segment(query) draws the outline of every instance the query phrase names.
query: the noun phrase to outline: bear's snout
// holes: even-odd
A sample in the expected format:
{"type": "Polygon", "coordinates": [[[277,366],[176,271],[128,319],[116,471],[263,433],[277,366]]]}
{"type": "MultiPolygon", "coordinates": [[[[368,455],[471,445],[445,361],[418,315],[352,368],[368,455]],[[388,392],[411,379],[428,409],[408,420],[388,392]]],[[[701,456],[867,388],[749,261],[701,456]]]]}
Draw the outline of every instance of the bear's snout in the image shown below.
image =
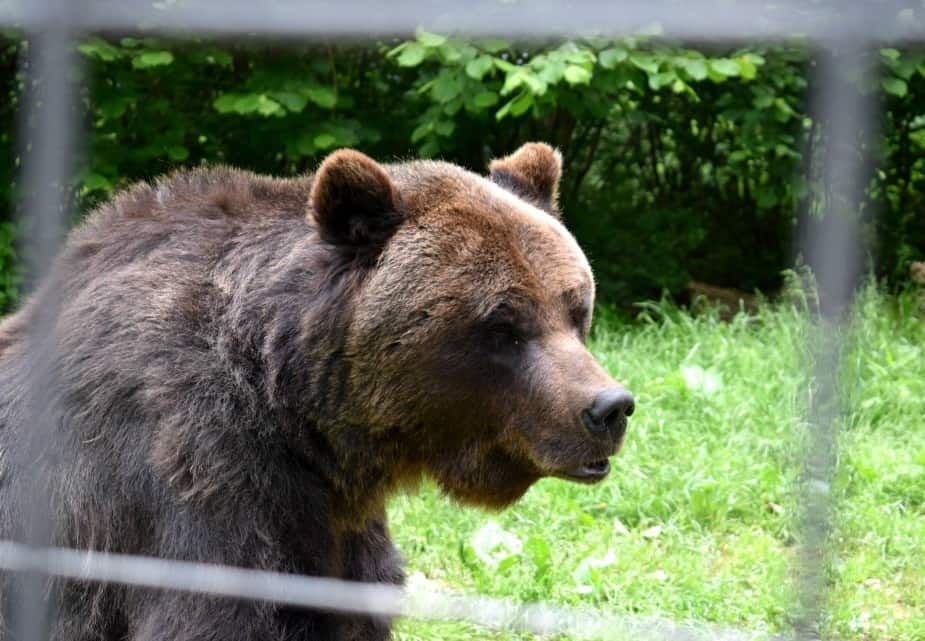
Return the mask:
{"type": "Polygon", "coordinates": [[[592,434],[599,435],[609,434],[616,442],[623,438],[627,425],[627,418],[633,414],[635,407],[634,399],[630,392],[621,387],[615,386],[604,390],[598,393],[593,400],[591,406],[581,411],[581,419],[583,424],[592,434]]]}

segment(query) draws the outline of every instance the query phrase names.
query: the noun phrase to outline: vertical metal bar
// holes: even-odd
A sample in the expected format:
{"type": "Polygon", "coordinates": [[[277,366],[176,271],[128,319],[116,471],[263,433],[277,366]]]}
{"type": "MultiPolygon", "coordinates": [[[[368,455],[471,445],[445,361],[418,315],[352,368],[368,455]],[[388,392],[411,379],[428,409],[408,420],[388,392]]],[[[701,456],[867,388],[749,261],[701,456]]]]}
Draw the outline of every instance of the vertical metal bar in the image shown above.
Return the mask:
{"type": "Polygon", "coordinates": [[[870,98],[863,95],[858,79],[862,76],[864,52],[854,44],[833,43],[825,47],[817,57],[814,103],[814,114],[822,126],[821,176],[808,176],[810,182],[821,181],[818,197],[822,206],[822,218],[810,222],[801,244],[803,253],[815,278],[819,299],[819,310],[809,330],[809,351],[813,364],[813,386],[808,418],[809,430],[802,472],[801,494],[800,551],[797,559],[798,603],[795,625],[798,638],[817,639],[824,616],[826,547],[831,531],[833,503],[831,486],[835,472],[837,439],[841,409],[838,393],[838,373],[850,309],[861,273],[860,209],[870,177],[870,146],[874,129],[874,115],[870,98]]]}
{"type": "MultiPolygon", "coordinates": [[[[34,25],[42,25],[29,34],[24,70],[27,78],[27,95],[21,116],[20,142],[24,163],[20,214],[26,235],[24,254],[27,271],[27,290],[34,290],[49,270],[70,219],[71,207],[70,187],[76,146],[77,108],[74,80],[77,69],[70,19],[80,3],[72,0],[47,0],[30,5],[34,25]]],[[[35,545],[45,545],[53,542],[49,486],[54,462],[52,442],[56,431],[54,407],[56,392],[54,362],[55,347],[54,332],[60,298],[52,282],[46,285],[45,305],[37,307],[29,338],[31,363],[28,378],[26,415],[30,433],[15,465],[20,474],[31,474],[27,499],[22,508],[23,517],[22,534],[25,541],[35,545]]],[[[28,573],[20,576],[14,589],[11,617],[12,632],[16,641],[39,641],[49,636],[51,606],[46,579],[40,575],[28,573]]]]}

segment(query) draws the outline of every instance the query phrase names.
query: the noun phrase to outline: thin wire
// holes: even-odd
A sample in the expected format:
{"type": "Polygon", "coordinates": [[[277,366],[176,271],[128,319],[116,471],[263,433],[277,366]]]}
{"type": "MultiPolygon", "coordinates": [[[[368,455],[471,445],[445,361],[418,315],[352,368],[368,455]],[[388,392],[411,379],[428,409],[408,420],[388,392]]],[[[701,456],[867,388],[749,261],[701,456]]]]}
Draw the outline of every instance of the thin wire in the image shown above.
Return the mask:
{"type": "MultiPolygon", "coordinates": [[[[658,618],[618,616],[545,604],[525,605],[502,599],[446,593],[424,588],[406,590],[385,584],[352,582],[322,577],[312,577],[223,566],[99,552],[85,552],[61,548],[38,549],[15,542],[0,541],[0,568],[20,572],[28,571],[77,580],[104,582],[272,602],[284,605],[354,614],[363,614],[388,617],[405,616],[422,619],[464,621],[485,627],[545,635],[568,635],[577,639],[599,639],[605,641],[755,641],[772,638],[769,634],[753,633],[715,626],[689,624],[685,625],[658,618]]],[[[772,637],[778,641],[785,641],[786,637],[772,637]]]]}

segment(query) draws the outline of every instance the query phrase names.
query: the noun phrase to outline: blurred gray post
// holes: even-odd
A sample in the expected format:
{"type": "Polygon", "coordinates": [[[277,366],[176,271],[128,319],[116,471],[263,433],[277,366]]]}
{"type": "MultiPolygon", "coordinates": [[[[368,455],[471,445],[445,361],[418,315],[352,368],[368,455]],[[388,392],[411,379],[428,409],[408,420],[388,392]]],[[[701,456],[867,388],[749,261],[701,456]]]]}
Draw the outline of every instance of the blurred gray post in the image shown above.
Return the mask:
{"type": "MultiPolygon", "coordinates": [[[[30,0],[27,10],[29,20],[28,51],[22,66],[26,79],[26,99],[21,112],[20,145],[23,161],[20,221],[24,233],[23,252],[27,273],[27,293],[33,291],[47,274],[66,230],[71,210],[71,187],[76,135],[78,129],[75,78],[77,71],[71,19],[83,4],[78,0],[30,0]]],[[[23,510],[23,535],[26,542],[37,546],[51,544],[52,537],[47,479],[54,466],[54,448],[49,447],[57,431],[51,408],[56,401],[56,387],[54,326],[58,315],[57,296],[52,292],[53,305],[37,310],[37,321],[30,329],[33,359],[28,379],[28,415],[31,432],[22,459],[15,464],[21,471],[32,473],[30,502],[23,510]]],[[[19,574],[13,594],[15,599],[11,622],[13,637],[18,641],[38,641],[48,637],[52,604],[48,600],[47,577],[36,573],[19,574]]]]}
{"type": "Polygon", "coordinates": [[[822,153],[818,159],[822,175],[808,176],[809,181],[822,180],[817,195],[822,204],[822,218],[808,222],[801,244],[802,252],[815,278],[819,297],[819,310],[809,329],[809,350],[814,366],[814,379],[808,418],[809,428],[801,482],[800,550],[796,566],[799,603],[794,624],[798,639],[818,639],[823,621],[826,595],[826,545],[831,532],[833,508],[832,484],[836,465],[838,432],[841,416],[838,383],[839,370],[853,299],[862,271],[862,253],[860,233],[860,210],[870,178],[871,144],[875,122],[870,98],[863,94],[864,51],[855,43],[833,42],[820,49],[815,70],[814,116],[822,126],[822,153]]]}

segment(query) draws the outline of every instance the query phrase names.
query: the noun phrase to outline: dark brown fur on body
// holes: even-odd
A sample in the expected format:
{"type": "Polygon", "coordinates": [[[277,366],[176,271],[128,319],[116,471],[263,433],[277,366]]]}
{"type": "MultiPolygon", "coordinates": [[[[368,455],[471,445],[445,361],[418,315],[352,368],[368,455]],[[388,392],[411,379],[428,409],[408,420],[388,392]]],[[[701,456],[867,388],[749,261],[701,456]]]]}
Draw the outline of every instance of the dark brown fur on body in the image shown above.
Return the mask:
{"type": "MultiPolygon", "coordinates": [[[[450,164],[425,162],[383,166],[352,150],[334,153],[312,177],[283,181],[223,168],[182,173],[123,192],[71,234],[47,286],[0,328],[0,538],[19,538],[32,472],[49,469],[56,545],[400,584],[403,574],[385,524],[386,495],[428,474],[460,501],[500,508],[519,498],[535,480],[610,456],[620,445],[623,432],[594,437],[581,426],[580,411],[613,382],[583,347],[593,301],[593,282],[581,252],[557,221],[512,194],[553,212],[560,160],[547,146],[529,145],[492,165],[493,179],[509,192],[450,164]],[[51,291],[59,291],[60,311],[56,325],[55,443],[42,465],[24,460],[28,426],[24,403],[29,351],[24,335],[51,291]]],[[[283,609],[269,605],[117,587],[60,584],[56,639],[381,639],[388,636],[388,622],[283,609]]],[[[6,609],[10,587],[0,582],[6,609]]]]}

